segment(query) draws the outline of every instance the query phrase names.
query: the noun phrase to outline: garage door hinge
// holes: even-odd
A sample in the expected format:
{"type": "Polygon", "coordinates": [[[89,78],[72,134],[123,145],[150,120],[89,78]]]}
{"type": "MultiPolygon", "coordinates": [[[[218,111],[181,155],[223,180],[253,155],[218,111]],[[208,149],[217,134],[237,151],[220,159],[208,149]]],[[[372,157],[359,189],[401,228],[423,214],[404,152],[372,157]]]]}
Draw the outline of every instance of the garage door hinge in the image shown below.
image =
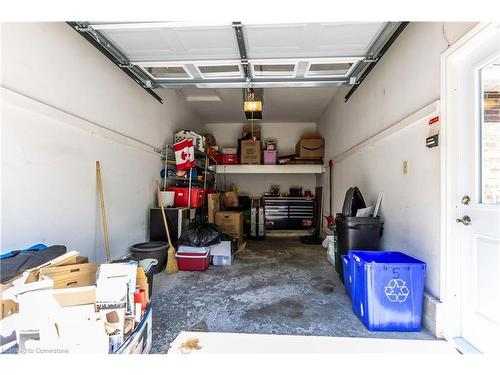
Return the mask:
{"type": "Polygon", "coordinates": [[[87,26],[75,26],[74,28],[79,32],[83,33],[88,32],[92,32],[94,31],[91,27],[87,26]]]}

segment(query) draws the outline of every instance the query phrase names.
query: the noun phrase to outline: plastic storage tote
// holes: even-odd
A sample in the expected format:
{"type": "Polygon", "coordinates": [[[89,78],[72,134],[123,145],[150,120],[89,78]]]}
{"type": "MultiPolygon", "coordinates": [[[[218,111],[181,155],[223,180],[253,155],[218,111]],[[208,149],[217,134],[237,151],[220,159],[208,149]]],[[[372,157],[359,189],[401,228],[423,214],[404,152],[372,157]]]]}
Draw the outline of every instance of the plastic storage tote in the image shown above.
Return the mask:
{"type": "Polygon", "coordinates": [[[224,165],[233,165],[238,164],[238,155],[236,154],[222,154],[221,157],[221,164],[224,165]]]}
{"type": "Polygon", "coordinates": [[[168,187],[167,191],[175,191],[174,204],[177,207],[187,207],[189,206],[188,202],[190,201],[190,207],[197,208],[195,207],[200,207],[204,204],[205,198],[205,190],[198,188],[191,188],[191,196],[189,199],[189,188],[181,187],[168,187]]]}
{"type": "Polygon", "coordinates": [[[263,160],[265,165],[275,165],[277,161],[277,150],[264,150],[263,153],[263,160]]]}
{"type": "Polygon", "coordinates": [[[210,252],[202,253],[184,252],[178,251],[175,256],[176,256],[178,263],[178,269],[186,271],[205,271],[209,267],[210,261],[210,252]]]}
{"type": "Polygon", "coordinates": [[[350,270],[350,260],[348,255],[342,255],[341,257],[342,261],[343,273],[343,279],[346,293],[351,299],[352,297],[352,278],[350,270]]]}
{"type": "Polygon", "coordinates": [[[374,331],[419,331],[421,327],[421,321],[425,271],[427,267],[425,263],[400,252],[376,251],[350,251],[349,256],[353,266],[352,303],[353,310],[368,329],[374,331]]]}

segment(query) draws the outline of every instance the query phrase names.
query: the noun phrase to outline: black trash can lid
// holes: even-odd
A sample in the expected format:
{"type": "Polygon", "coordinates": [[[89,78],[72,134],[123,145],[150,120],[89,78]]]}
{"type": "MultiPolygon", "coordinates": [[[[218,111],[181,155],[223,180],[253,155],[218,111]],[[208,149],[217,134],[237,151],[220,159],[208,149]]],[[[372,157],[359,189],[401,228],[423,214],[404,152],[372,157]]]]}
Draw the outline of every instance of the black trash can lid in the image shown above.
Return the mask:
{"type": "Polygon", "coordinates": [[[136,244],[130,247],[132,251],[152,252],[160,250],[165,249],[168,247],[168,242],[160,241],[152,241],[150,242],[145,242],[136,244]]]}
{"type": "Polygon", "coordinates": [[[352,187],[347,190],[344,201],[342,210],[342,214],[347,217],[356,216],[357,210],[363,208],[367,208],[363,197],[358,187],[352,187]]]}

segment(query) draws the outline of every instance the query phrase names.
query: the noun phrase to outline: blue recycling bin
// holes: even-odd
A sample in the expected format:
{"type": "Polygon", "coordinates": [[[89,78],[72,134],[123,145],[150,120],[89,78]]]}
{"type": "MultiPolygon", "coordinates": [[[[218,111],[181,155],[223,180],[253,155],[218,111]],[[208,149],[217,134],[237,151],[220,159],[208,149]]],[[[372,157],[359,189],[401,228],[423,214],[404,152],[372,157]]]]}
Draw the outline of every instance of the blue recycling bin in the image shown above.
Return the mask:
{"type": "Polygon", "coordinates": [[[352,278],[350,270],[350,260],[348,255],[342,255],[341,258],[342,262],[343,272],[344,283],[346,294],[350,297],[348,298],[352,298],[352,278]]]}
{"type": "Polygon", "coordinates": [[[421,323],[422,307],[426,264],[401,252],[385,251],[350,251],[349,253],[352,282],[352,306],[355,313],[368,329],[374,331],[396,331],[405,332],[420,331],[421,323]]]}

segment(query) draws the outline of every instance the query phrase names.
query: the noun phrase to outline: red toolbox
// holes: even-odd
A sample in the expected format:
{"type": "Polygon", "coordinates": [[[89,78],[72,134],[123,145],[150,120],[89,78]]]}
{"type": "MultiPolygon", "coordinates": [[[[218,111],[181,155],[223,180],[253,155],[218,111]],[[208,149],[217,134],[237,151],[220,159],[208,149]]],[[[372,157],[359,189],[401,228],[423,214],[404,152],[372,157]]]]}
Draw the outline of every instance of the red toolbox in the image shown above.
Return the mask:
{"type": "Polygon", "coordinates": [[[176,256],[178,264],[178,270],[189,271],[205,271],[209,267],[210,261],[210,252],[209,250],[204,253],[186,252],[177,251],[176,256]]]}
{"type": "MultiPolygon", "coordinates": [[[[167,191],[175,191],[174,202],[174,206],[179,207],[188,207],[189,188],[185,187],[168,187],[167,191]]],[[[204,205],[205,199],[205,189],[197,188],[191,188],[190,207],[200,207],[204,205]]]]}
{"type": "Polygon", "coordinates": [[[238,164],[238,155],[236,154],[222,154],[221,157],[221,164],[224,165],[238,164]]]}

